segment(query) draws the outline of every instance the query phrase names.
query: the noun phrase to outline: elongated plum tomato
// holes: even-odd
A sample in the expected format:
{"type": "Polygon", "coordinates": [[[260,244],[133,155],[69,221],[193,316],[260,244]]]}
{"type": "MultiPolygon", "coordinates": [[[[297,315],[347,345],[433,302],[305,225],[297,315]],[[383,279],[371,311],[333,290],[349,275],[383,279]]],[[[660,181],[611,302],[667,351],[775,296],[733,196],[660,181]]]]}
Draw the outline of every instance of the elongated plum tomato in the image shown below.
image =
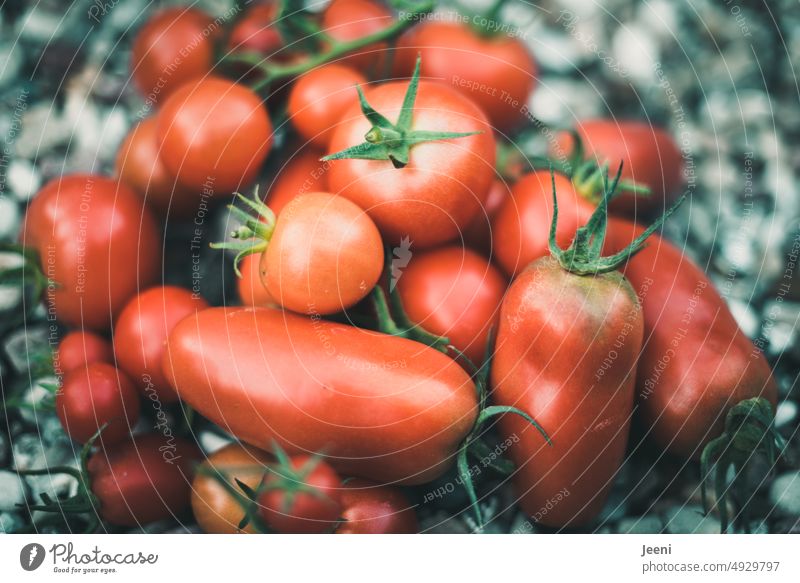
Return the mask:
{"type": "MultiPolygon", "coordinates": [[[[333,161],[329,172],[329,185],[332,191],[354,201],[371,216],[388,242],[394,244],[408,236],[417,249],[429,247],[455,239],[479,213],[494,177],[495,141],[485,116],[473,103],[452,88],[442,84],[422,81],[419,86],[410,130],[442,132],[481,132],[464,137],[420,143],[411,146],[408,165],[397,169],[390,160],[345,159],[333,161]]],[[[372,125],[361,113],[357,101],[344,115],[333,135],[329,150],[337,152],[361,143],[372,125]]],[[[397,120],[408,86],[407,82],[390,82],[377,87],[366,93],[371,106],[392,121],[397,120]]]]}
{"type": "Polygon", "coordinates": [[[198,190],[211,188],[216,193],[229,193],[252,183],[271,148],[273,137],[271,123],[261,99],[247,87],[219,77],[209,76],[197,82],[188,83],[177,90],[163,105],[157,116],[161,158],[167,168],[184,186],[198,190]]]}
{"type": "Polygon", "coordinates": [[[356,86],[366,84],[366,79],[362,74],[351,68],[336,64],[329,64],[306,73],[295,82],[290,92],[287,109],[291,123],[303,138],[322,148],[327,148],[334,130],[341,119],[342,111],[347,109],[357,97],[356,86]]]}
{"type": "Polygon", "coordinates": [[[217,534],[255,533],[252,523],[240,529],[239,525],[244,517],[244,510],[234,497],[212,476],[204,474],[204,470],[215,470],[225,477],[229,484],[245,498],[238,481],[255,491],[267,470],[267,464],[273,460],[271,455],[253,447],[234,442],[213,453],[199,466],[192,485],[191,504],[194,516],[200,528],[206,533],[217,534]]]}
{"type": "Polygon", "coordinates": [[[380,234],[369,216],[349,200],[327,193],[311,193],[298,196],[286,205],[277,219],[272,237],[260,260],[262,280],[271,296],[287,309],[300,313],[325,315],[338,312],[352,306],[365,297],[377,283],[383,268],[383,254],[380,234]]]}
{"type": "Polygon", "coordinates": [[[65,374],[77,369],[82,369],[90,364],[103,362],[110,363],[113,359],[113,351],[110,343],[104,338],[94,333],[85,331],[72,331],[65,335],[60,342],[53,359],[54,363],[54,368],[57,374],[65,374]]]}
{"type": "Polygon", "coordinates": [[[215,31],[219,30],[210,16],[199,9],[186,7],[176,7],[162,10],[151,16],[136,35],[132,48],[131,69],[134,83],[142,95],[153,103],[161,103],[182,84],[207,75],[212,69],[214,62],[214,51],[215,31]]]}
{"type": "Polygon", "coordinates": [[[484,258],[472,251],[455,246],[450,246],[414,256],[397,281],[397,285],[403,307],[411,320],[433,334],[447,337],[451,344],[463,352],[476,364],[480,364],[483,360],[490,331],[495,326],[500,314],[500,304],[507,286],[506,278],[484,258]]]}
{"type": "Polygon", "coordinates": [[[55,402],[57,415],[65,431],[71,438],[80,443],[86,443],[104,424],[108,423],[99,439],[105,446],[117,443],[127,438],[138,420],[140,412],[139,396],[132,382],[125,373],[106,363],[94,363],[82,368],[75,369],[65,376],[55,402]]]}
{"type": "Polygon", "coordinates": [[[521,39],[507,34],[482,34],[467,24],[432,20],[413,27],[398,39],[394,63],[394,75],[411,76],[418,55],[422,55],[422,75],[430,79],[440,79],[476,103],[483,111],[494,126],[502,130],[509,130],[526,119],[527,100],[536,83],[537,66],[521,39]]]}
{"type": "Polygon", "coordinates": [[[140,198],[125,185],[110,179],[89,175],[70,175],[55,179],[44,186],[31,203],[25,217],[20,242],[37,249],[46,276],[58,283],[48,298],[59,321],[71,327],[101,331],[109,327],[111,319],[140,288],[155,282],[160,268],[160,240],[154,219],[140,198]]]}
{"type": "Polygon", "coordinates": [[[327,173],[330,163],[319,161],[323,154],[315,149],[305,149],[301,151],[288,160],[268,186],[265,202],[277,217],[287,203],[299,195],[314,192],[328,192],[327,173]]]}
{"type": "Polygon", "coordinates": [[[361,479],[347,480],[341,492],[342,517],[343,521],[336,529],[335,534],[413,534],[419,531],[418,521],[413,507],[407,498],[399,488],[383,486],[361,479]]]}
{"type": "Polygon", "coordinates": [[[458,446],[472,428],[477,414],[476,387],[461,367],[441,352],[409,340],[321,320],[315,320],[267,308],[214,308],[197,313],[178,324],[169,337],[169,355],[165,368],[171,384],[185,402],[240,439],[260,448],[271,448],[274,440],[292,454],[319,450],[343,474],[360,476],[384,483],[391,481],[407,484],[424,483],[442,474],[451,464],[458,446]]]}
{"type": "Polygon", "coordinates": [[[258,307],[263,307],[277,305],[276,301],[269,292],[263,282],[261,276],[260,261],[261,263],[261,253],[249,255],[243,258],[238,266],[242,277],[237,278],[237,289],[240,300],[244,306],[258,307]]]}
{"type": "MultiPolygon", "coordinates": [[[[361,38],[378,32],[392,25],[393,20],[391,11],[378,2],[370,0],[333,0],[322,15],[322,28],[324,33],[339,42],[346,42],[361,38]]],[[[360,70],[366,70],[379,71],[381,66],[385,61],[388,45],[383,42],[369,45],[355,51],[337,62],[360,70]]]]}
{"type": "Polygon", "coordinates": [[[179,517],[189,506],[193,467],[201,454],[194,444],[177,436],[167,441],[161,433],[141,435],[111,448],[101,448],[90,457],[88,464],[90,487],[100,504],[100,516],[109,523],[120,526],[136,527],[171,517],[179,517]]]}
{"type": "Polygon", "coordinates": [[[198,311],[209,307],[205,301],[188,290],[172,286],[162,286],[149,289],[134,297],[122,311],[116,323],[114,337],[114,349],[118,365],[129,374],[144,395],[153,399],[155,394],[161,402],[175,402],[178,396],[172,391],[164,374],[162,366],[169,333],[180,320],[198,311]]]}

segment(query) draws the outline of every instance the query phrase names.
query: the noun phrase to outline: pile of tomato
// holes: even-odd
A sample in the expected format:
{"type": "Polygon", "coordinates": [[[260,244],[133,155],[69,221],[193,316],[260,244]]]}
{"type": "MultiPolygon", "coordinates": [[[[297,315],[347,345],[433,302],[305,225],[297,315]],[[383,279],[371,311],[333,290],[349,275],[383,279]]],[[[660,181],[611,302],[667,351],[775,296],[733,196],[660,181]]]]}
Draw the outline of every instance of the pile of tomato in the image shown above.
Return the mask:
{"type": "MultiPolygon", "coordinates": [[[[525,105],[536,88],[536,61],[522,40],[487,18],[446,18],[428,1],[333,0],[320,12],[310,12],[293,2],[261,2],[220,20],[190,6],[152,13],[132,42],[131,77],[150,114],[132,128],[117,154],[115,176],[66,175],[47,183],[29,205],[19,243],[38,252],[42,299],[67,331],[53,357],[61,382],[54,404],[65,433],[84,447],[80,493],[67,501],[46,499],[38,509],[95,513],[105,524],[138,528],[161,518],[194,519],[205,532],[416,532],[419,527],[407,486],[428,484],[453,470],[467,489],[478,523],[486,471],[512,483],[520,509],[556,529],[589,525],[598,515],[627,452],[632,423],[653,443],[673,455],[702,460],[703,479],[723,473],[757,453],[777,454],[772,419],[777,390],[764,357],[743,333],[709,279],[678,247],[645,228],[671,210],[683,187],[682,154],[667,131],[637,121],[578,120],[573,129],[554,129],[549,159],[531,159],[523,171],[504,165],[515,134],[536,124],[525,105]],[[239,298],[212,307],[194,290],[162,284],[165,224],[193,224],[208,207],[230,215],[231,237],[212,246],[234,252],[239,298]],[[204,457],[193,436],[200,416],[234,438],[233,443],[204,457]],[[496,442],[509,444],[504,462],[481,464],[496,442]],[[184,413],[186,424],[169,423],[166,411],[184,413]]],[[[721,495],[708,511],[727,512],[721,495]]]]}

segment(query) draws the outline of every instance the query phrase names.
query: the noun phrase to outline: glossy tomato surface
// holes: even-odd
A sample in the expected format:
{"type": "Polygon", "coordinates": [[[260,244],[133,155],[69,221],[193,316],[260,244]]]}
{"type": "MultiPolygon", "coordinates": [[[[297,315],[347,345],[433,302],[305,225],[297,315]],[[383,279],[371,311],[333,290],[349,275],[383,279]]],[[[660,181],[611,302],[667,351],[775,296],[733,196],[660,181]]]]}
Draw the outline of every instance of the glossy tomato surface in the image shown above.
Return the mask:
{"type": "MultiPolygon", "coordinates": [[[[371,0],[333,0],[322,15],[322,28],[325,33],[337,41],[344,42],[355,40],[373,34],[391,26],[393,20],[391,11],[379,2],[371,0]]],[[[388,47],[387,43],[375,43],[353,52],[337,62],[361,70],[367,70],[377,73],[387,57],[386,52],[388,47]]]]}
{"type": "Polygon", "coordinates": [[[343,521],[336,529],[336,534],[412,534],[419,532],[419,525],[413,506],[405,495],[399,488],[380,485],[358,478],[348,480],[341,491],[342,517],[343,521]]]}
{"type": "Polygon", "coordinates": [[[325,155],[320,151],[313,148],[302,148],[286,162],[272,179],[267,182],[267,193],[265,197],[265,202],[274,213],[278,216],[287,203],[299,195],[314,192],[328,192],[327,174],[331,163],[319,160],[325,155]]]}
{"type": "Polygon", "coordinates": [[[113,361],[113,350],[110,342],[100,335],[85,331],[72,331],[65,335],[60,342],[53,358],[55,374],[65,374],[73,370],[85,368],[89,364],[100,362],[109,363],[113,361]]]}

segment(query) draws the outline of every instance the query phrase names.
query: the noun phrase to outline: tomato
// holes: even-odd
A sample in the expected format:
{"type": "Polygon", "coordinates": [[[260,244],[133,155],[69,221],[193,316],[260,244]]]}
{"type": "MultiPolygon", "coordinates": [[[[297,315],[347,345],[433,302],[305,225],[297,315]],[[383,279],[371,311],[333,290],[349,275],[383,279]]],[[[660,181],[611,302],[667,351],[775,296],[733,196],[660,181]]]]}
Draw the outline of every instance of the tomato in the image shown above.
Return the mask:
{"type": "Polygon", "coordinates": [[[422,55],[422,73],[425,78],[442,80],[476,103],[483,111],[494,126],[505,131],[512,130],[526,119],[528,98],[536,83],[537,67],[525,45],[519,38],[505,34],[481,34],[466,23],[429,20],[409,30],[398,39],[394,63],[394,75],[411,76],[417,56],[422,55]]]}
{"type": "Polygon", "coordinates": [[[347,481],[341,492],[341,498],[343,522],[336,529],[335,534],[412,534],[420,531],[415,512],[407,498],[400,489],[376,484],[362,479],[352,479],[347,481]]]}
{"type": "Polygon", "coordinates": [[[404,309],[411,321],[433,334],[447,337],[452,345],[464,353],[476,364],[482,364],[490,331],[496,324],[499,317],[500,304],[506,289],[507,281],[500,271],[475,252],[455,246],[430,251],[414,256],[397,281],[397,287],[404,309]]]}
{"type": "Polygon", "coordinates": [[[463,369],[441,352],[412,341],[318,319],[311,319],[267,308],[211,308],[190,317],[176,326],[169,338],[169,360],[164,364],[170,383],[184,401],[240,439],[260,448],[271,448],[274,440],[291,454],[318,450],[343,474],[359,476],[382,482],[424,483],[442,474],[451,465],[456,449],[475,423],[477,408],[475,386],[463,369]]]}
{"type": "Polygon", "coordinates": [[[288,466],[273,466],[264,478],[262,486],[263,490],[258,499],[260,516],[271,529],[281,534],[319,534],[330,532],[335,526],[341,514],[341,481],[337,473],[324,460],[306,455],[296,455],[288,459],[288,466]]]}
{"type": "Polygon", "coordinates": [[[115,163],[116,172],[120,180],[128,185],[135,191],[162,216],[172,215],[179,217],[186,217],[197,211],[200,200],[200,193],[195,190],[184,187],[177,183],[175,177],[167,171],[159,156],[159,143],[157,137],[157,125],[156,118],[152,117],[142,121],[131,129],[120,148],[115,163]]]}
{"type": "MultiPolygon", "coordinates": [[[[392,12],[380,3],[368,0],[333,0],[322,15],[322,31],[336,41],[343,42],[355,40],[379,32],[393,24],[392,12]]],[[[368,68],[378,72],[385,61],[388,44],[384,42],[365,46],[337,62],[361,70],[368,68]]]]}
{"type": "Polygon", "coordinates": [[[161,402],[173,402],[177,400],[177,396],[170,388],[162,368],[168,335],[178,322],[192,314],[207,307],[207,303],[189,290],[172,286],[162,286],[148,289],[132,299],[121,312],[116,324],[113,342],[118,365],[133,378],[144,395],[152,399],[156,396],[161,402]]]}
{"type": "Polygon", "coordinates": [[[186,7],[175,7],[162,10],[152,15],[139,31],[135,38],[132,49],[131,68],[133,80],[140,93],[153,103],[161,103],[180,86],[187,82],[207,75],[212,69],[214,62],[214,40],[219,27],[209,15],[199,9],[186,7]]]}
{"type": "Polygon", "coordinates": [[[197,472],[192,485],[191,503],[196,522],[205,533],[216,534],[254,533],[253,525],[249,524],[240,530],[239,526],[245,515],[243,508],[214,477],[202,474],[203,469],[216,469],[226,478],[233,488],[246,498],[237,481],[256,491],[267,469],[267,464],[272,461],[272,456],[261,450],[234,442],[211,454],[197,472]]]}
{"type": "MultiPolygon", "coordinates": [[[[649,196],[635,195],[629,192],[623,192],[609,205],[612,212],[629,216],[658,214],[666,210],[679,192],[684,182],[682,153],[670,134],[664,130],[644,122],[597,119],[581,121],[575,127],[582,140],[587,157],[594,158],[601,164],[608,162],[612,170],[623,161],[622,178],[647,186],[653,191],[649,196]]],[[[573,148],[571,134],[563,133],[559,136],[558,150],[568,156],[573,148]]]]}
{"type": "Polygon", "coordinates": [[[335,128],[341,121],[342,111],[347,109],[357,97],[355,86],[366,84],[366,78],[354,69],[333,63],[310,71],[295,81],[289,95],[287,110],[291,123],[303,138],[320,147],[324,148],[328,146],[335,128]]]}
{"type": "Polygon", "coordinates": [[[166,168],[186,187],[204,192],[227,193],[246,187],[254,180],[271,147],[273,137],[271,123],[261,99],[249,88],[219,77],[209,76],[200,81],[183,85],[165,102],[157,117],[160,146],[160,156],[166,168]]]}
{"type": "MultiPolygon", "coordinates": [[[[411,129],[439,132],[482,132],[464,137],[419,143],[410,148],[408,165],[397,169],[390,160],[340,159],[332,162],[328,177],[330,190],[355,202],[371,216],[389,243],[396,244],[403,238],[409,237],[416,249],[434,246],[453,239],[475,219],[485,201],[494,176],[495,142],[485,117],[474,104],[450,87],[436,83],[423,81],[419,83],[411,129]]],[[[357,101],[343,116],[331,139],[330,150],[336,152],[358,145],[371,128],[371,122],[361,115],[357,101]]],[[[391,120],[398,119],[408,82],[389,82],[370,90],[367,97],[373,108],[391,120]]]]}
{"type": "Polygon", "coordinates": [[[27,211],[21,236],[22,244],[34,247],[39,254],[44,274],[59,284],[46,292],[47,309],[67,326],[100,331],[107,329],[112,318],[139,289],[154,282],[159,274],[161,253],[159,237],[155,221],[141,199],[125,185],[103,177],[88,175],[67,175],[47,183],[33,200],[27,211]]]}
{"type": "Polygon", "coordinates": [[[257,4],[248,8],[244,16],[237,21],[231,30],[227,45],[230,50],[252,52],[268,57],[273,56],[283,48],[283,42],[278,28],[274,24],[280,5],[276,2],[268,2],[263,4],[257,4]]]}
{"type": "Polygon", "coordinates": [[[98,362],[72,371],[65,376],[55,401],[57,415],[66,433],[73,439],[81,443],[87,442],[104,424],[108,423],[100,438],[103,444],[110,445],[126,439],[138,420],[140,412],[139,396],[131,380],[123,373],[110,364],[98,362]]]}
{"type": "Polygon", "coordinates": [[[499,210],[510,196],[510,185],[500,180],[494,180],[482,209],[462,234],[466,245],[488,257],[494,255],[492,240],[492,222],[499,210]]]}
{"type": "Polygon", "coordinates": [[[146,434],[112,447],[100,449],[89,458],[88,469],[91,491],[98,498],[100,515],[106,521],[114,525],[133,527],[180,515],[189,507],[193,464],[200,458],[200,453],[194,444],[182,438],[172,437],[168,438],[160,434],[146,434]]]}
{"type": "Polygon", "coordinates": [[[241,273],[241,277],[237,278],[237,289],[240,300],[244,306],[258,307],[271,306],[277,303],[265,286],[261,278],[261,272],[260,268],[261,254],[253,254],[245,257],[238,266],[241,273]]]}
{"type": "Polygon", "coordinates": [[[113,359],[113,353],[111,345],[105,338],[91,332],[83,331],[71,331],[62,338],[54,355],[54,369],[59,376],[77,369],[84,369],[87,365],[95,363],[110,363],[113,359]]]}
{"type": "Polygon", "coordinates": [[[323,154],[314,149],[304,149],[286,162],[275,178],[269,185],[265,202],[277,216],[286,204],[298,195],[313,192],[328,192],[327,173],[330,163],[319,161],[323,154]]]}

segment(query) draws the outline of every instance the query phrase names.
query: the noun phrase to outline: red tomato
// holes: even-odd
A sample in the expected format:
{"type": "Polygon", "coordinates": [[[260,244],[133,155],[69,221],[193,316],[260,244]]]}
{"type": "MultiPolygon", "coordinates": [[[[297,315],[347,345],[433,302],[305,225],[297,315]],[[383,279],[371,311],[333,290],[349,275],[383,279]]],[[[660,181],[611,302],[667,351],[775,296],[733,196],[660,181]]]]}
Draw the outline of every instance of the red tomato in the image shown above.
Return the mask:
{"type": "Polygon", "coordinates": [[[462,234],[466,245],[488,257],[493,255],[492,236],[492,230],[491,223],[501,207],[510,196],[510,185],[500,180],[494,180],[482,209],[462,234]]]}
{"type": "MultiPolygon", "coordinates": [[[[424,130],[442,132],[482,132],[468,137],[421,143],[411,147],[408,165],[396,169],[390,160],[343,159],[332,162],[328,180],[332,191],[354,201],[371,216],[390,243],[394,244],[408,236],[416,248],[430,247],[453,239],[475,219],[485,201],[494,176],[495,142],[485,117],[476,106],[453,89],[444,85],[422,81],[419,85],[411,130],[424,130]]],[[[329,149],[334,153],[362,142],[371,125],[355,103],[344,115],[333,135],[329,149]]],[[[391,120],[397,120],[408,85],[404,82],[389,82],[369,91],[368,98],[372,107],[391,120]]]]}
{"type": "Polygon", "coordinates": [[[260,264],[261,258],[261,254],[252,254],[247,256],[240,262],[239,267],[241,277],[237,278],[237,288],[239,297],[243,305],[254,307],[264,307],[278,304],[266,288],[261,278],[260,264]]]}
{"type": "Polygon", "coordinates": [[[188,290],[171,286],[165,286],[148,289],[132,299],[120,314],[115,327],[114,339],[114,349],[118,365],[132,377],[144,395],[152,399],[155,395],[163,402],[175,402],[178,396],[171,390],[163,371],[162,364],[165,354],[168,335],[178,322],[192,314],[209,306],[205,301],[188,290]]]}
{"type": "Polygon", "coordinates": [[[330,163],[319,161],[323,154],[313,149],[305,149],[287,161],[271,184],[264,201],[277,216],[286,204],[300,194],[315,192],[328,192],[327,175],[330,163]]]}
{"type": "MultiPolygon", "coordinates": [[[[339,42],[352,41],[378,32],[388,27],[393,23],[392,12],[379,3],[368,0],[333,0],[323,14],[322,19],[322,28],[323,32],[339,42]]],[[[368,68],[377,71],[383,63],[386,57],[385,53],[388,47],[387,43],[377,43],[362,48],[337,62],[361,70],[368,68]]]]}
{"type": "Polygon", "coordinates": [[[77,328],[97,330],[107,330],[112,318],[139,289],[154,282],[160,270],[160,241],[155,221],[141,199],[125,185],[103,177],[88,175],[71,175],[55,179],[44,186],[29,206],[25,219],[21,239],[23,244],[31,246],[38,251],[44,273],[59,285],[47,292],[48,309],[64,324],[77,328]]]}
{"type": "Polygon", "coordinates": [[[88,463],[88,468],[91,490],[99,500],[101,517],[113,525],[133,527],[180,515],[189,507],[193,465],[200,457],[200,453],[194,444],[182,438],[166,437],[160,434],[145,434],[113,447],[101,449],[92,455],[88,463]]]}
{"type": "Polygon", "coordinates": [[[319,450],[341,473],[373,479],[380,482],[425,483],[442,474],[450,466],[457,447],[474,425],[477,413],[475,386],[463,369],[441,352],[412,341],[318,319],[311,319],[267,308],[211,308],[180,322],[169,337],[169,361],[164,363],[170,383],[184,401],[240,439],[257,447],[271,448],[274,440],[291,454],[319,450]]]}
{"type": "Polygon", "coordinates": [[[298,455],[290,458],[290,468],[272,466],[264,478],[262,487],[266,489],[258,498],[260,516],[271,529],[281,534],[319,534],[332,531],[338,521],[341,511],[341,481],[337,473],[323,460],[306,455],[298,455]]]}
{"type": "Polygon", "coordinates": [[[303,138],[320,147],[327,148],[335,129],[342,119],[341,113],[358,100],[356,86],[366,84],[366,78],[354,69],[333,63],[313,70],[296,80],[289,94],[287,110],[291,123],[303,138]]]}
{"type": "Polygon", "coordinates": [[[133,43],[131,65],[133,80],[140,93],[153,103],[161,103],[180,86],[185,83],[205,76],[211,71],[214,63],[214,39],[219,28],[211,17],[199,9],[187,7],[175,7],[162,10],[152,15],[139,31],[133,43]]]}
{"type": "Polygon", "coordinates": [[[412,534],[419,532],[419,526],[413,507],[400,489],[387,486],[381,486],[365,480],[352,479],[347,481],[341,493],[342,512],[341,516],[344,520],[336,530],[336,534],[412,534]]]}
{"type": "Polygon", "coordinates": [[[430,20],[410,29],[398,40],[394,63],[394,75],[411,76],[418,55],[422,56],[422,75],[426,78],[440,80],[450,85],[480,106],[492,124],[502,130],[511,130],[526,119],[528,98],[536,83],[537,66],[521,39],[505,34],[493,34],[481,35],[468,24],[430,20]]]}
{"type": "Polygon", "coordinates": [[[56,412],[63,428],[70,437],[81,444],[87,442],[104,424],[109,423],[99,438],[105,446],[120,442],[127,438],[138,420],[140,412],[139,396],[131,380],[123,373],[110,364],[100,362],[76,369],[66,375],[56,396],[56,412]]]}
{"type": "Polygon", "coordinates": [[[271,148],[272,140],[272,125],[260,98],[248,88],[222,78],[212,76],[195,83],[186,84],[176,91],[164,104],[157,117],[161,159],[166,167],[185,187],[225,194],[245,187],[252,183],[271,148]]]}
{"type": "Polygon", "coordinates": [[[463,352],[476,364],[482,364],[490,331],[498,321],[500,304],[507,286],[506,278],[485,259],[474,252],[453,245],[414,256],[407,267],[401,272],[397,285],[404,309],[411,321],[433,334],[447,337],[452,345],[463,352]]]}
{"type": "Polygon", "coordinates": [[[110,363],[113,359],[113,353],[111,345],[105,338],[91,332],[81,331],[72,331],[63,337],[54,356],[54,369],[57,374],[62,375],[77,369],[84,369],[87,365],[95,363],[110,363]]]}
{"type": "Polygon", "coordinates": [[[280,5],[276,2],[268,2],[263,4],[258,4],[250,7],[244,16],[237,21],[231,30],[228,45],[229,50],[252,52],[268,57],[273,56],[283,48],[283,42],[279,30],[274,24],[280,5]]]}

